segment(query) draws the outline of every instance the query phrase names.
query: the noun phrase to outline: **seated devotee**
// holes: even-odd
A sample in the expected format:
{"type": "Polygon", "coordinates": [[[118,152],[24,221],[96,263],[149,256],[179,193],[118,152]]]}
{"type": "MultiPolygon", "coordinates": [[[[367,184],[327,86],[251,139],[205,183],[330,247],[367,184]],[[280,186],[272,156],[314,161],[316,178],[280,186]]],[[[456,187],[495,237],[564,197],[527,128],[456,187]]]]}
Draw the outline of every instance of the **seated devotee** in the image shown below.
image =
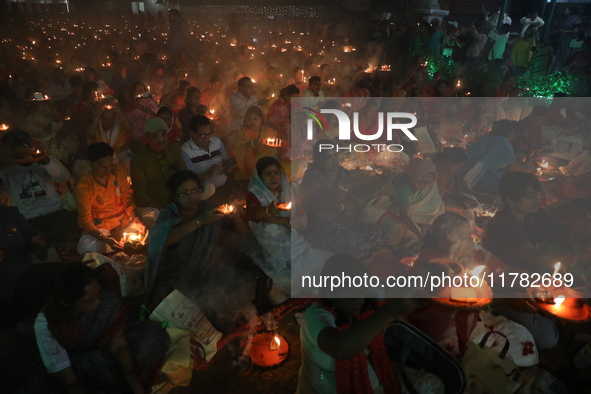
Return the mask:
{"type": "Polygon", "coordinates": [[[310,164],[303,178],[300,191],[304,210],[308,218],[308,224],[305,234],[306,239],[313,246],[320,249],[336,252],[344,252],[362,259],[369,257],[372,253],[388,244],[388,236],[385,230],[377,226],[349,217],[352,213],[358,209],[358,201],[354,195],[354,181],[349,171],[339,165],[338,154],[335,149],[320,149],[321,144],[333,144],[331,140],[322,139],[316,143],[313,150],[314,163],[310,164]]]}
{"type": "MultiPolygon", "coordinates": [[[[384,393],[399,392],[400,385],[394,369],[388,358],[382,333],[386,327],[403,315],[413,309],[413,304],[404,300],[390,300],[378,308],[365,298],[364,289],[339,288],[334,291],[325,290],[325,298],[307,308],[303,315],[300,334],[302,350],[302,358],[296,393],[300,394],[317,393],[384,393]]],[[[361,263],[346,255],[335,255],[328,260],[322,271],[322,275],[359,275],[368,275],[361,263]]]]}
{"type": "Polygon", "coordinates": [[[408,79],[404,84],[393,93],[392,97],[411,97],[411,92],[416,89],[418,88],[418,84],[416,80],[414,79],[408,79]]]}
{"type": "Polygon", "coordinates": [[[202,91],[201,101],[211,109],[220,109],[223,105],[222,78],[217,74],[213,74],[209,79],[209,84],[207,88],[202,91]]]}
{"type": "Polygon", "coordinates": [[[92,171],[81,178],[77,185],[76,192],[76,201],[78,209],[78,223],[84,234],[80,238],[77,249],[80,254],[91,252],[107,253],[113,250],[121,249],[120,241],[124,232],[142,232],[143,224],[135,217],[136,212],[142,216],[144,220],[154,222],[158,211],[153,207],[137,209],[131,195],[126,173],[124,168],[113,163],[113,149],[106,143],[100,142],[88,146],[88,157],[92,167],[92,171]]]}
{"type": "Polygon", "coordinates": [[[538,179],[534,174],[508,171],[502,176],[499,187],[499,191],[504,207],[491,218],[486,227],[484,241],[484,247],[506,262],[527,271],[540,273],[551,272],[557,262],[569,267],[579,263],[583,263],[591,258],[591,253],[584,249],[577,253],[572,253],[573,246],[590,245],[589,235],[574,231],[569,227],[555,219],[544,209],[539,208],[542,187],[538,179]]]}
{"type": "Polygon", "coordinates": [[[47,88],[47,92],[49,97],[54,100],[62,100],[66,99],[72,90],[66,77],[66,72],[61,68],[55,68],[52,73],[52,81],[48,84],[47,88]]]}
{"type": "Polygon", "coordinates": [[[118,275],[111,265],[105,263],[94,270],[84,264],[75,262],[67,265],[57,274],[53,292],[34,322],[34,331],[43,365],[36,368],[21,388],[25,392],[66,392],[70,393],[95,392],[121,393],[125,392],[142,393],[149,392],[154,384],[158,383],[160,370],[171,340],[167,333],[157,322],[139,321],[131,324],[127,322],[127,310],[122,298],[118,275]]]}
{"type": "Polygon", "coordinates": [[[356,81],[354,88],[342,96],[349,99],[344,101],[353,103],[351,108],[355,111],[359,111],[364,105],[367,100],[365,100],[371,96],[368,90],[369,84],[367,80],[363,79],[356,81]]]}
{"type": "Polygon", "coordinates": [[[317,111],[324,103],[324,94],[321,88],[321,81],[320,77],[316,76],[312,76],[308,82],[308,89],[303,92],[301,96],[302,98],[301,103],[303,107],[311,108],[317,111]]]}
{"type": "Polygon", "coordinates": [[[504,171],[508,170],[535,173],[535,168],[522,164],[517,162],[511,142],[518,136],[517,122],[506,120],[501,120],[493,123],[493,127],[490,132],[471,146],[467,151],[468,161],[462,166],[458,172],[458,176],[462,177],[466,183],[467,187],[475,191],[497,195],[500,179],[504,171]]]}
{"type": "Polygon", "coordinates": [[[224,145],[220,139],[212,135],[212,127],[211,122],[206,116],[196,116],[191,119],[190,125],[191,135],[191,139],[184,143],[181,148],[183,157],[187,168],[198,176],[201,182],[213,184],[217,188],[225,184],[227,180],[227,176],[224,172],[224,163],[228,158],[224,145]]]}
{"type": "Polygon", "coordinates": [[[279,74],[276,67],[270,66],[266,68],[265,78],[258,83],[257,88],[257,94],[259,98],[263,100],[268,99],[262,106],[262,111],[267,111],[269,108],[279,97],[282,87],[279,74]]]}
{"type": "Polygon", "coordinates": [[[148,239],[148,262],[145,273],[145,285],[150,307],[155,307],[175,289],[187,294],[189,289],[195,287],[200,279],[203,279],[210,266],[220,229],[217,222],[224,216],[220,211],[209,206],[205,200],[210,194],[203,195],[208,192],[199,179],[193,172],[185,170],[172,175],[167,182],[167,188],[170,194],[170,201],[160,214],[156,225],[150,231],[148,239]]]}
{"type": "MultiPolygon", "coordinates": [[[[292,273],[296,279],[304,275],[318,275],[325,261],[332,253],[313,248],[304,239],[298,231],[304,228],[305,218],[293,193],[289,182],[280,163],[274,157],[263,157],[257,161],[255,171],[248,186],[247,205],[249,224],[258,242],[263,248],[263,258],[253,259],[260,267],[273,281],[273,285],[281,289],[288,299],[291,293],[298,294],[301,290],[300,286],[292,288],[292,273]],[[281,205],[291,203],[291,207],[287,209],[281,205]]],[[[293,283],[300,283],[299,279],[293,283]]]]}
{"type": "Polygon", "coordinates": [[[444,204],[438,192],[436,165],[431,161],[413,157],[405,171],[392,177],[388,183],[378,192],[379,198],[370,202],[370,212],[366,208],[367,215],[365,220],[371,223],[379,223],[380,227],[387,229],[390,235],[391,245],[400,248],[407,248],[415,244],[423,238],[427,227],[440,215],[444,213],[445,209],[444,204]]]}
{"type": "Polygon", "coordinates": [[[265,99],[258,100],[257,98],[253,93],[253,81],[248,77],[243,77],[237,82],[238,90],[230,96],[230,120],[229,127],[231,132],[239,131],[240,126],[243,122],[246,112],[250,107],[264,104],[269,100],[265,99]]]}
{"type": "Polygon", "coordinates": [[[168,127],[162,118],[151,118],[146,121],[145,128],[148,143],[135,153],[131,161],[131,174],[133,185],[133,197],[135,204],[139,207],[154,207],[160,210],[169,202],[169,194],[165,186],[170,176],[179,171],[187,169],[183,160],[181,150],[179,145],[167,142],[167,135],[168,127]]]}
{"type": "Polygon", "coordinates": [[[56,187],[56,182],[66,182],[70,176],[63,165],[43,151],[36,150],[27,131],[16,129],[11,129],[3,136],[2,143],[9,155],[10,165],[0,171],[0,178],[9,194],[12,206],[18,207],[19,212],[39,230],[46,238],[49,243],[56,243],[79,233],[76,224],[76,212],[65,210],[63,206],[63,199],[56,187]]]}
{"type": "Polygon", "coordinates": [[[163,105],[158,109],[157,116],[164,120],[168,128],[167,134],[167,138],[168,142],[173,142],[180,146],[183,134],[181,125],[178,119],[174,114],[174,112],[168,107],[163,105]]]}
{"type": "Polygon", "coordinates": [[[541,150],[541,145],[542,137],[541,126],[545,121],[547,113],[547,108],[541,105],[533,107],[532,112],[527,116],[518,122],[517,127],[521,130],[518,136],[512,143],[512,144],[516,153],[521,153],[528,156],[533,155],[537,150],[541,150]]]}
{"type": "Polygon", "coordinates": [[[145,135],[144,124],[147,119],[155,116],[158,109],[158,105],[151,96],[142,82],[138,81],[132,85],[127,98],[126,96],[126,104],[127,110],[125,115],[132,127],[130,138],[130,149],[134,152],[140,149],[145,142],[145,135]]]}
{"type": "MultiPolygon", "coordinates": [[[[460,189],[464,188],[465,184],[463,180],[457,176],[457,173],[467,160],[467,155],[464,149],[457,147],[444,147],[433,160],[436,167],[437,175],[437,184],[439,193],[445,205],[445,210],[463,214],[468,214],[471,208],[475,208],[479,202],[461,193],[460,189]]],[[[467,217],[473,219],[473,214],[469,214],[467,217]]]]}
{"type": "Polygon", "coordinates": [[[247,111],[244,119],[244,123],[239,132],[230,136],[228,140],[228,156],[236,158],[236,168],[234,172],[234,179],[245,180],[249,179],[253,176],[256,163],[259,159],[266,156],[279,157],[278,148],[267,146],[260,141],[269,138],[277,138],[277,131],[264,125],[264,118],[260,107],[250,107],[247,111]]]}
{"type": "MultiPolygon", "coordinates": [[[[470,268],[482,265],[486,266],[488,272],[492,271],[497,273],[506,272],[524,272],[507,264],[479,245],[472,241],[470,225],[467,219],[457,214],[448,212],[438,217],[433,223],[424,239],[419,255],[412,268],[413,273],[422,274],[430,261],[438,259],[448,259],[459,264],[465,268],[470,268]]],[[[558,340],[558,331],[552,319],[541,314],[530,304],[526,300],[515,298],[499,298],[492,302],[496,314],[501,314],[507,318],[524,326],[532,335],[537,347],[541,349],[548,349],[554,347],[558,340]]]]}
{"type": "Polygon", "coordinates": [[[360,133],[364,135],[375,135],[378,130],[379,123],[378,104],[376,100],[372,99],[368,100],[365,100],[365,104],[363,108],[359,111],[359,117],[358,128],[360,133]]]}
{"type": "Polygon", "coordinates": [[[185,105],[178,113],[178,118],[182,128],[182,135],[181,142],[185,142],[190,140],[191,136],[190,127],[190,122],[192,118],[198,115],[206,115],[203,113],[201,113],[200,109],[201,93],[198,88],[194,87],[189,87],[186,93],[186,98],[185,105]]]}
{"type": "Polygon", "coordinates": [[[35,94],[39,94],[33,89],[27,89],[25,92],[25,100],[27,100],[25,106],[25,117],[19,123],[20,127],[31,135],[32,139],[40,143],[47,147],[51,138],[54,134],[54,124],[60,122],[63,118],[57,110],[52,100],[38,100],[34,98],[35,94]]]}
{"type": "Polygon", "coordinates": [[[124,165],[128,167],[132,155],[129,149],[130,135],[133,126],[130,124],[117,105],[112,104],[102,105],[97,113],[90,128],[88,138],[90,144],[98,142],[104,142],[111,146],[115,152],[119,164],[124,165]]]}
{"type": "Polygon", "coordinates": [[[192,86],[189,82],[185,80],[180,80],[177,88],[169,92],[164,94],[160,101],[160,105],[165,105],[171,108],[173,112],[178,113],[182,109],[185,104],[188,92],[188,89],[192,86]]]}
{"type": "Polygon", "coordinates": [[[284,140],[288,140],[288,136],[291,119],[291,98],[299,96],[300,90],[294,85],[289,85],[280,91],[278,98],[271,106],[266,114],[267,122],[270,126],[279,131],[280,138],[284,140]]]}

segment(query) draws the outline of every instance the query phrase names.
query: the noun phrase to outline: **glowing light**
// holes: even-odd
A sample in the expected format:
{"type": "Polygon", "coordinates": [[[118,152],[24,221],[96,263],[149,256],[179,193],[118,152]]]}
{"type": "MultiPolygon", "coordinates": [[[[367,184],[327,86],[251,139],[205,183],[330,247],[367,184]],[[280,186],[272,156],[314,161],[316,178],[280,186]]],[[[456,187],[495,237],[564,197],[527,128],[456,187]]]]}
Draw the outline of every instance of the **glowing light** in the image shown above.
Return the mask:
{"type": "Polygon", "coordinates": [[[561,295],[560,295],[554,299],[555,307],[556,308],[558,309],[565,300],[565,296],[561,295]]]}

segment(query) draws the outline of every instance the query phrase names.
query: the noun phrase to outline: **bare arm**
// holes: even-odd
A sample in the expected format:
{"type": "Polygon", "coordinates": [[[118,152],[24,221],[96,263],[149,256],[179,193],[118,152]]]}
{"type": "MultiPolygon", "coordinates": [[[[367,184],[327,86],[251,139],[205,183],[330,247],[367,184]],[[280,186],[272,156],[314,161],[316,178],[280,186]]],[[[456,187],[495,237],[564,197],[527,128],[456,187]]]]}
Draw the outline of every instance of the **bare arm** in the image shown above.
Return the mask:
{"type": "Polygon", "coordinates": [[[135,394],[144,394],[144,391],[134,367],[132,357],[123,332],[121,330],[116,337],[109,344],[109,349],[116,361],[125,377],[128,384],[135,394]]]}
{"type": "Polygon", "coordinates": [[[319,348],[328,355],[338,360],[346,360],[353,357],[364,349],[390,324],[395,320],[397,316],[406,312],[410,309],[410,305],[403,300],[390,300],[388,303],[378,309],[373,315],[343,331],[339,331],[333,327],[327,327],[320,331],[317,340],[319,348]]]}

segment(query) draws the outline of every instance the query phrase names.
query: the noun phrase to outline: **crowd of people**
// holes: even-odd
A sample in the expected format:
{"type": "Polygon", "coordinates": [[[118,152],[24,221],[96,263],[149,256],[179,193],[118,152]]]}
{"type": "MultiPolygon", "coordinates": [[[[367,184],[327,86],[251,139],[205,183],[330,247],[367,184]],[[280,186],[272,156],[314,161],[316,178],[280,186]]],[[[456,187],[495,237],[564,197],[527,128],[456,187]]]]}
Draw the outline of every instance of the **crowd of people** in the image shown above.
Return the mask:
{"type": "MultiPolygon", "coordinates": [[[[373,274],[422,273],[452,263],[467,270],[479,265],[512,272],[547,273],[560,261],[562,270],[579,273],[591,259],[589,223],[543,209],[591,198],[591,149],[585,100],[557,91],[550,97],[529,97],[528,87],[516,87],[516,76],[524,74],[544,45],[539,41],[543,21],[535,11],[521,19],[516,39],[510,37],[511,19],[507,14],[499,29],[500,8],[464,25],[455,21],[409,24],[397,32],[387,24],[373,23],[367,33],[359,22],[347,28],[335,22],[302,29],[309,21],[286,20],[286,25],[269,27],[269,21],[237,20],[191,24],[174,8],[168,12],[169,27],[162,16],[130,19],[113,16],[84,22],[58,14],[27,19],[15,10],[0,45],[0,307],[6,329],[30,321],[38,347],[37,362],[4,379],[15,393],[151,392],[171,341],[164,329],[154,322],[128,320],[117,273],[108,263],[93,269],[82,263],[89,252],[107,255],[123,252],[147,255],[144,282],[146,310],[152,311],[177,289],[195,302],[218,329],[227,333],[251,319],[242,309],[248,303],[261,315],[295,297],[315,299],[304,312],[301,325],[302,362],[297,393],[336,393],[397,392],[400,383],[388,360],[382,331],[397,318],[410,321],[461,360],[471,340],[480,340],[495,323],[522,334],[509,351],[519,368],[537,365],[538,350],[554,348],[560,340],[555,316],[539,311],[530,299],[498,297],[491,303],[494,313],[475,309],[466,314],[475,323],[461,333],[455,310],[423,300],[390,299],[376,304],[368,294],[309,289],[298,280],[303,275],[373,274]],[[333,115],[311,124],[308,113],[341,110],[353,120],[354,142],[366,143],[367,137],[382,133],[385,113],[402,111],[416,115],[415,141],[402,133],[379,137],[377,142],[401,148],[396,152],[373,147],[363,152],[337,149],[341,127],[333,115]],[[129,251],[128,234],[147,234],[144,249],[129,251]],[[430,58],[455,65],[452,73],[431,69],[430,58]],[[502,79],[487,87],[485,71],[502,70],[502,79]],[[65,262],[65,244],[75,245],[75,262],[65,262]],[[562,172],[551,178],[544,174],[549,160],[562,172]],[[229,301],[223,314],[215,300],[219,294],[229,301]]],[[[557,34],[555,55],[546,58],[545,68],[585,74],[589,72],[589,38],[580,17],[567,8],[557,34]]]]}

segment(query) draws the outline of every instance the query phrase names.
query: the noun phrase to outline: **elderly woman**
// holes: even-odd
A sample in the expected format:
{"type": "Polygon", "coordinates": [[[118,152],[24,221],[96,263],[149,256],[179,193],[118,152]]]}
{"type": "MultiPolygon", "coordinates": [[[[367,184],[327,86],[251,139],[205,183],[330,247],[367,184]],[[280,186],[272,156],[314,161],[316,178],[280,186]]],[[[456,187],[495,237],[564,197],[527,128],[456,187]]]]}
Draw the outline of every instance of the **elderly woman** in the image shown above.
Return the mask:
{"type": "Polygon", "coordinates": [[[108,263],[94,270],[81,263],[69,263],[57,275],[53,293],[37,317],[34,326],[37,343],[46,370],[37,369],[26,384],[28,392],[55,392],[51,389],[65,390],[69,393],[116,393],[129,392],[137,394],[148,392],[157,381],[160,369],[170,342],[167,332],[155,322],[139,322],[128,324],[126,307],[121,297],[118,275],[108,263]]]}
{"type": "Polygon", "coordinates": [[[294,284],[301,282],[298,276],[317,274],[326,260],[332,253],[312,248],[297,231],[304,228],[305,216],[300,213],[289,182],[280,163],[274,157],[262,157],[256,164],[256,170],[248,185],[247,208],[249,219],[249,224],[258,242],[263,248],[263,261],[255,259],[259,266],[273,281],[275,286],[287,293],[298,293],[300,289],[292,288],[291,278],[294,277],[294,284]],[[281,206],[287,203],[291,203],[291,209],[281,206]]]}
{"type": "Polygon", "coordinates": [[[468,188],[480,192],[497,195],[501,176],[507,170],[534,173],[536,172],[534,168],[517,162],[511,142],[518,136],[517,121],[501,120],[493,123],[493,127],[489,134],[479,140],[471,146],[467,153],[468,159],[458,172],[458,176],[462,177],[467,184],[468,188]]]}
{"type": "Polygon", "coordinates": [[[410,162],[406,171],[392,177],[388,183],[383,187],[378,197],[371,201],[365,211],[367,221],[378,224],[389,231],[391,245],[400,248],[411,247],[423,238],[427,225],[431,224],[438,216],[444,213],[445,208],[437,187],[437,173],[435,164],[431,161],[418,158],[413,158],[410,162]]]}
{"type": "Polygon", "coordinates": [[[236,157],[237,168],[235,175],[235,179],[250,179],[254,173],[255,165],[258,159],[265,156],[279,157],[278,148],[267,146],[260,141],[269,138],[277,138],[277,131],[264,125],[264,118],[260,107],[250,107],[247,111],[240,131],[232,135],[228,140],[228,149],[229,157],[236,157]]]}
{"type": "Polygon", "coordinates": [[[338,154],[335,149],[319,149],[328,144],[334,144],[331,140],[323,139],[316,143],[313,150],[314,163],[310,165],[304,175],[301,186],[302,203],[309,220],[305,238],[315,247],[335,252],[344,252],[362,259],[369,257],[375,251],[388,244],[388,238],[386,232],[379,227],[356,220],[348,215],[358,208],[358,203],[354,195],[354,182],[349,172],[339,165],[338,154]]]}

